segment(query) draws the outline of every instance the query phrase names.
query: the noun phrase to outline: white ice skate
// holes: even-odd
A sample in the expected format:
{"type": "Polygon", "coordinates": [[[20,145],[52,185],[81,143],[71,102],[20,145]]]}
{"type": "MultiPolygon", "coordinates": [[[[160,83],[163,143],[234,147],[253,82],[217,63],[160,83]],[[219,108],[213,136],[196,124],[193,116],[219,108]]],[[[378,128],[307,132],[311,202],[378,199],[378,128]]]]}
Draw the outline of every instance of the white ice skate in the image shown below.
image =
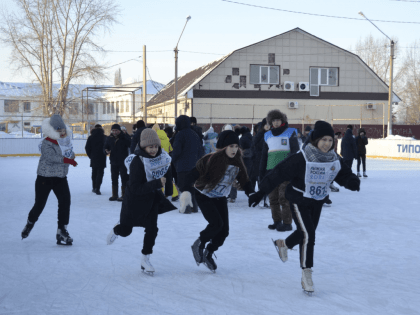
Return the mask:
{"type": "Polygon", "coordinates": [[[114,232],[114,230],[112,227],[112,229],[108,235],[107,238],[107,245],[112,245],[117,238],[118,238],[118,234],[117,236],[114,232]]]}
{"type": "Polygon", "coordinates": [[[302,278],[301,282],[304,293],[308,295],[308,296],[312,296],[312,295],[314,291],[312,277],[312,270],[309,268],[305,268],[307,269],[302,269],[302,278]]]}
{"type": "Polygon", "coordinates": [[[150,262],[149,257],[150,259],[150,255],[142,255],[141,263],[141,267],[142,271],[149,275],[153,276],[155,270],[151,263],[150,262]]]}
{"type": "Polygon", "coordinates": [[[272,240],[280,258],[283,262],[286,262],[288,260],[288,256],[287,251],[288,249],[285,243],[285,240],[281,239],[279,239],[275,241],[272,238],[272,240]]]}

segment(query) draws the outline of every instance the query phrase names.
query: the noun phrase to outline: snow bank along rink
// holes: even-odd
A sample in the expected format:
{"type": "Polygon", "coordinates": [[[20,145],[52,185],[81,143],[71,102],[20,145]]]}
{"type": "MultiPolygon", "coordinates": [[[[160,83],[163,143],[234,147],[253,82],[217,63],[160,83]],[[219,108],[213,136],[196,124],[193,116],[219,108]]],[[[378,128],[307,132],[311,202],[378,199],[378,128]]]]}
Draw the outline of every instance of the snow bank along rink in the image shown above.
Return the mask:
{"type": "Polygon", "coordinates": [[[246,195],[239,191],[237,202],[229,205],[231,229],[224,246],[217,253],[218,272],[213,275],[204,265],[196,266],[190,247],[206,224],[201,213],[186,215],[174,211],[159,216],[159,232],[151,261],[156,270],[154,278],[143,274],[140,268],[143,228],[135,228],[131,236],[125,238],[119,237],[112,246],[106,245],[106,236],[119,219],[121,203],[108,201],[111,191],[110,168],[106,168],[101,197],[91,193],[89,158],[77,157],[78,167],[70,168],[68,177],[72,199],[69,232],[74,239],[74,245],[67,247],[56,245],[55,235],[57,227],[57,199],[51,195],[42,215],[28,238],[22,241],[20,235],[34,202],[34,185],[39,157],[0,157],[1,199],[0,236],[0,314],[303,314],[419,314],[420,306],[417,287],[419,282],[420,240],[419,188],[420,162],[367,159],[367,179],[361,179],[361,191],[357,193],[340,188],[340,192],[331,194],[332,208],[324,207],[317,233],[313,278],[316,292],[313,297],[306,296],[301,290],[298,251],[289,251],[289,262],[281,262],[270,239],[289,235],[269,230],[266,226],[272,222],[270,209],[248,208],[246,195]]]}

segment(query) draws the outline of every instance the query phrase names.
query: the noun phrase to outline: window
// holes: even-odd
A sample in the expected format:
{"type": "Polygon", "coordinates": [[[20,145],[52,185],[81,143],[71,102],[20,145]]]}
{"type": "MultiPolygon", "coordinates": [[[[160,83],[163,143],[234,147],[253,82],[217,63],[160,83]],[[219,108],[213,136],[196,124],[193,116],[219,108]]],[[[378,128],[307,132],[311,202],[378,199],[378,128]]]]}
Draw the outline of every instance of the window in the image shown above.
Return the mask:
{"type": "Polygon", "coordinates": [[[251,65],[250,68],[250,84],[279,84],[279,79],[280,67],[278,66],[269,66],[255,65],[251,65]]]}
{"type": "Polygon", "coordinates": [[[117,101],[116,104],[116,113],[118,114],[120,110],[119,107],[119,101],[117,101]]]}
{"type": "Polygon", "coordinates": [[[23,103],[24,105],[24,112],[30,112],[31,110],[31,103],[29,102],[25,102],[23,103]]]}
{"type": "Polygon", "coordinates": [[[107,107],[105,102],[103,102],[102,105],[103,110],[103,114],[106,114],[107,112],[107,107]]]}
{"type": "Polygon", "coordinates": [[[15,100],[5,100],[4,103],[4,112],[13,112],[11,113],[19,112],[19,101],[15,100]]]}
{"type": "Polygon", "coordinates": [[[111,102],[111,113],[114,113],[115,109],[114,108],[114,102],[111,102]]]}
{"type": "Polygon", "coordinates": [[[310,68],[310,96],[319,96],[319,86],[338,86],[338,68],[310,68]]]}
{"type": "Polygon", "coordinates": [[[5,123],[1,123],[0,126],[0,131],[6,131],[6,124],[5,123]]]}
{"type": "Polygon", "coordinates": [[[24,126],[30,126],[30,122],[24,122],[24,126]]]}
{"type": "Polygon", "coordinates": [[[94,108],[94,104],[88,104],[88,114],[94,114],[95,113],[94,108]]]}
{"type": "Polygon", "coordinates": [[[273,53],[269,53],[268,56],[268,63],[275,63],[275,54],[273,53]]]}
{"type": "Polygon", "coordinates": [[[110,104],[111,103],[107,102],[107,114],[111,113],[110,112],[110,104]]]}
{"type": "Polygon", "coordinates": [[[232,75],[239,75],[239,68],[232,68],[232,75]]]}
{"type": "Polygon", "coordinates": [[[129,101],[127,99],[126,102],[126,112],[129,113],[130,111],[129,105],[129,101]]]}
{"type": "Polygon", "coordinates": [[[78,110],[79,104],[77,103],[70,103],[68,109],[69,107],[69,114],[72,115],[78,115],[78,110]]]}

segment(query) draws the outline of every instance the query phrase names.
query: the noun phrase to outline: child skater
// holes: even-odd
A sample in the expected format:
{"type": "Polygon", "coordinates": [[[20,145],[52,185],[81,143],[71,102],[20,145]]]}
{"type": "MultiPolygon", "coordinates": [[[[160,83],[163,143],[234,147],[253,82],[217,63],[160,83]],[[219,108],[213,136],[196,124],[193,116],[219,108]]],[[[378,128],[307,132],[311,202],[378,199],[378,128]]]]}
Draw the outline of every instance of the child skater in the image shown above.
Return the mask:
{"type": "Polygon", "coordinates": [[[157,225],[158,215],[176,209],[169,200],[166,199],[161,189],[165,186],[165,193],[168,197],[172,195],[171,158],[168,153],[161,149],[161,142],[156,132],[151,129],[146,129],[141,133],[140,144],[134,153],[127,157],[125,161],[126,166],[129,171],[129,177],[128,186],[123,201],[120,216],[120,222],[112,229],[107,238],[107,244],[111,245],[118,236],[126,237],[131,234],[133,227],[145,227],[145,234],[143,244],[141,264],[141,269],[152,276],[155,270],[149,259],[153,251],[153,247],[158,233],[158,229],[157,225]]]}
{"type": "Polygon", "coordinates": [[[322,207],[330,192],[330,183],[334,181],[352,191],[360,191],[360,180],[334,151],[333,145],[334,131],[330,124],[324,121],[317,121],[311,136],[310,143],[302,150],[284,160],[265,176],[261,183],[259,191],[249,197],[249,205],[255,207],[260,202],[264,195],[268,193],[284,181],[291,181],[286,190],[286,198],[291,202],[292,213],[297,229],[284,240],[280,238],[274,242],[281,260],[287,262],[287,250],[299,244],[300,264],[303,271],[301,283],[304,291],[310,296],[314,290],[312,279],[312,271],[315,240],[315,233],[320,217],[322,207]]]}
{"type": "Polygon", "coordinates": [[[185,187],[179,187],[182,192],[180,200],[181,204],[181,212],[184,212],[188,203],[192,207],[191,195],[190,190],[197,189],[196,199],[204,217],[208,222],[207,227],[201,232],[199,237],[192,246],[192,251],[197,264],[204,263],[213,273],[218,268],[212,257],[213,253],[219,249],[223,244],[229,233],[229,224],[227,198],[234,182],[236,178],[247,195],[254,192],[246,171],[242,158],[242,154],[239,148],[239,139],[237,134],[231,130],[221,132],[216,147],[217,151],[206,155],[197,162],[195,168],[188,173],[185,187]]]}
{"type": "Polygon", "coordinates": [[[69,222],[71,197],[67,177],[69,165],[77,166],[70,136],[72,131],[67,128],[60,115],[52,115],[51,117],[44,120],[42,124],[42,132],[46,136],[39,145],[41,155],[37,170],[37,177],[35,183],[35,203],[28,216],[27,223],[21,234],[22,239],[27,238],[45,207],[49,195],[52,189],[58,201],[58,227],[56,237],[57,245],[72,245],[73,241],[67,230],[67,226],[69,222]]]}

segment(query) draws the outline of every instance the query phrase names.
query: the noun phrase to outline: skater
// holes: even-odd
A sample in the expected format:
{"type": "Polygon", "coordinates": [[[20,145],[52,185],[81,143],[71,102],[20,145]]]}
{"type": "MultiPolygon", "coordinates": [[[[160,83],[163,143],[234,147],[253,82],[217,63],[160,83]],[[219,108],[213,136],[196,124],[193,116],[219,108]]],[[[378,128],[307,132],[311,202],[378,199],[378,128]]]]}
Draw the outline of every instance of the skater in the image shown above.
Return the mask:
{"type": "Polygon", "coordinates": [[[104,134],[104,130],[100,124],[96,124],[89,137],[86,143],[85,148],[86,153],[90,160],[90,166],[92,169],[92,192],[98,194],[96,195],[101,195],[100,189],[102,182],[104,174],[104,170],[106,167],[106,156],[103,151],[104,144],[107,138],[104,134]]]}
{"type": "Polygon", "coordinates": [[[302,150],[280,163],[266,175],[261,184],[260,191],[249,196],[249,206],[255,207],[261,200],[266,192],[267,194],[284,181],[290,181],[286,191],[286,195],[292,206],[293,219],[298,229],[284,239],[279,239],[274,242],[280,257],[283,262],[287,262],[287,250],[299,244],[300,262],[302,270],[302,286],[305,292],[310,293],[314,292],[312,277],[313,258],[315,241],[315,233],[320,217],[323,204],[329,194],[329,184],[334,180],[340,185],[352,191],[360,191],[360,180],[333,150],[333,143],[334,133],[330,124],[324,121],[317,121],[311,136],[311,142],[302,150]]]}
{"type": "MultiPolygon", "coordinates": [[[[273,110],[267,113],[267,122],[271,129],[263,135],[265,142],[263,145],[262,156],[260,164],[260,178],[263,179],[266,171],[274,168],[277,164],[281,162],[287,157],[299,151],[299,145],[297,137],[297,129],[288,127],[287,115],[278,110],[273,110]]],[[[273,224],[268,225],[269,229],[283,232],[292,230],[292,215],[289,202],[285,197],[285,189],[289,182],[284,182],[270,192],[269,196],[270,206],[272,214],[273,224]]]]}
{"type": "Polygon", "coordinates": [[[368,177],[366,173],[366,145],[368,145],[368,138],[366,137],[366,133],[364,129],[365,128],[360,128],[358,132],[359,135],[356,137],[357,151],[358,152],[357,159],[357,176],[361,178],[360,169],[360,165],[362,161],[363,167],[363,177],[368,177]]]}
{"type": "Polygon", "coordinates": [[[45,207],[50,192],[53,191],[58,200],[58,225],[56,239],[58,245],[72,245],[73,241],[67,230],[67,226],[69,222],[70,208],[70,192],[67,177],[69,165],[77,166],[71,140],[71,131],[64,123],[60,115],[52,115],[51,117],[44,120],[42,124],[42,132],[46,137],[41,142],[39,146],[41,155],[38,166],[37,173],[37,178],[35,182],[35,203],[28,216],[27,223],[21,234],[22,239],[27,238],[45,207]]]}
{"type": "Polygon", "coordinates": [[[107,244],[111,246],[118,236],[126,237],[131,234],[133,227],[145,227],[145,233],[143,244],[141,264],[141,269],[151,275],[155,270],[150,261],[150,255],[152,254],[158,232],[157,222],[158,215],[176,209],[169,200],[166,199],[161,189],[164,186],[167,197],[172,195],[171,170],[170,166],[171,158],[168,153],[162,150],[160,146],[160,140],[156,132],[151,129],[145,129],[141,134],[140,143],[140,147],[124,161],[128,170],[129,168],[129,179],[121,210],[119,223],[112,229],[107,238],[107,244]]]}
{"type": "Polygon", "coordinates": [[[107,139],[104,146],[104,152],[110,156],[111,173],[112,185],[112,195],[109,199],[109,201],[116,201],[114,200],[122,201],[125,193],[126,184],[128,180],[128,176],[126,167],[124,163],[125,158],[129,155],[129,150],[131,142],[129,135],[122,132],[119,124],[113,124],[111,130],[111,135],[107,139]],[[121,197],[118,197],[118,179],[121,175],[121,197]]]}
{"type": "Polygon", "coordinates": [[[342,155],[344,161],[350,169],[352,168],[353,160],[358,158],[357,157],[357,148],[355,139],[353,136],[353,127],[352,125],[348,125],[345,134],[342,139],[341,144],[341,157],[342,155]]]}
{"type": "Polygon", "coordinates": [[[194,169],[189,172],[183,187],[180,187],[182,193],[180,199],[181,204],[180,211],[183,212],[188,204],[192,206],[191,195],[191,191],[196,190],[196,198],[204,217],[208,222],[207,227],[201,232],[199,237],[193,244],[192,249],[197,265],[203,262],[210,270],[214,272],[218,268],[212,257],[213,253],[219,249],[223,244],[229,233],[229,225],[227,197],[236,178],[247,195],[253,192],[242,158],[242,154],[239,148],[239,137],[232,131],[224,131],[219,136],[216,152],[206,155],[198,161],[194,169]]]}

